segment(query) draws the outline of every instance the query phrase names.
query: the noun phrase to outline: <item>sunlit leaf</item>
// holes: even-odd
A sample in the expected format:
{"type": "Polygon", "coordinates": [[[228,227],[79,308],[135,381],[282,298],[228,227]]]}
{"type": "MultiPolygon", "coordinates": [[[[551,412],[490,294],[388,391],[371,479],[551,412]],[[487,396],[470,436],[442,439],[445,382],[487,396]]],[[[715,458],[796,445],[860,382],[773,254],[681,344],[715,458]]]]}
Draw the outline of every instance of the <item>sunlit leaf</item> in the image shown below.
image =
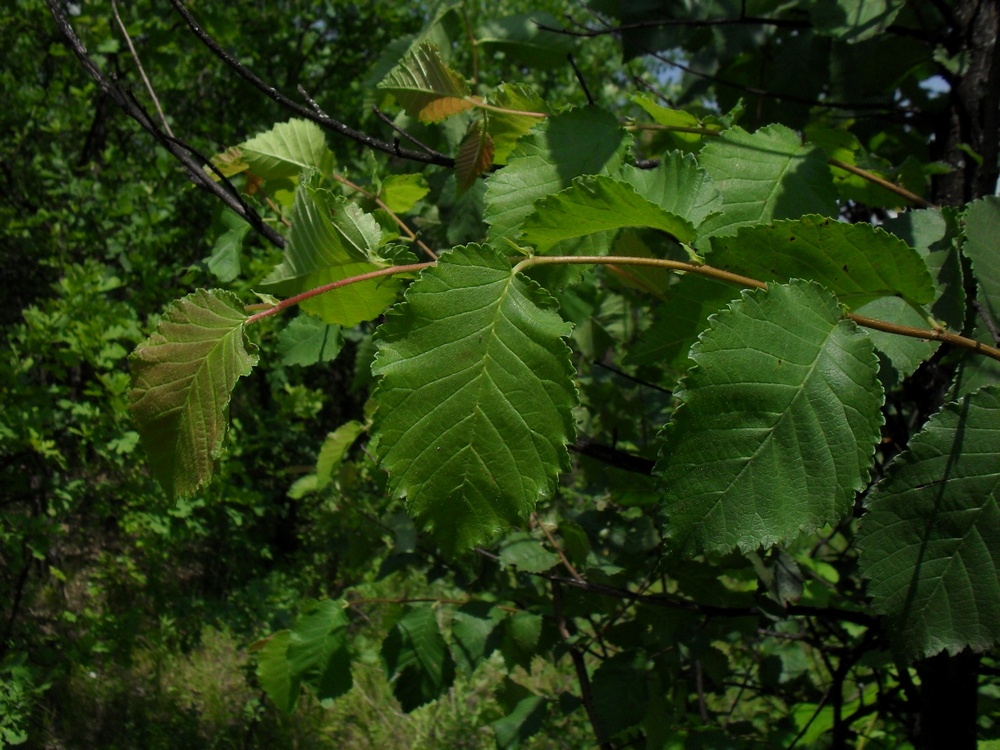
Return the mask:
{"type": "Polygon", "coordinates": [[[772,284],[768,290],[744,291],[741,299],[714,317],[690,353],[695,363],[675,395],[682,401],[662,435],[662,450],[656,468],[664,494],[663,510],[670,548],[679,552],[763,548],[840,519],[850,508],[855,494],[867,481],[875,447],[880,438],[882,391],[876,376],[877,366],[870,339],[843,318],[835,297],[814,283],[796,281],[789,285],[772,284]]]}
{"type": "Polygon", "coordinates": [[[640,195],[656,204],[665,211],[684,218],[697,228],[708,218],[722,209],[723,199],[707,172],[699,167],[693,155],[672,151],[664,155],[656,169],[638,169],[629,165],[623,169],[622,178],[634,186],[640,195]]]}
{"type": "Polygon", "coordinates": [[[408,114],[425,122],[435,122],[475,106],[468,98],[470,91],[465,81],[445,64],[437,45],[431,42],[424,42],[408,53],[392,71],[379,83],[378,88],[394,95],[408,114]]]}
{"type": "Polygon", "coordinates": [[[306,120],[295,119],[276,125],[270,130],[240,144],[239,148],[246,163],[254,174],[265,179],[297,177],[304,170],[313,168],[326,173],[332,168],[334,162],[332,152],[328,149],[323,131],[317,124],[306,120]]]}
{"type": "Polygon", "coordinates": [[[156,331],[130,355],[132,388],[129,394],[129,409],[137,425],[154,474],[170,497],[183,496],[193,492],[210,479],[214,461],[220,453],[227,429],[227,410],[232,390],[238,378],[249,375],[257,361],[256,347],[248,342],[244,333],[245,312],[238,298],[230,292],[200,290],[174,303],[165,311],[156,331]]]}
{"type": "Polygon", "coordinates": [[[469,246],[444,254],[436,267],[423,272],[408,290],[405,303],[392,311],[377,335],[378,353],[372,371],[382,379],[374,395],[378,407],[373,420],[380,462],[389,473],[389,487],[396,496],[405,496],[410,514],[433,532],[446,548],[466,549],[491,539],[510,525],[523,521],[537,501],[550,495],[556,473],[569,462],[565,446],[575,433],[571,410],[576,400],[568,349],[563,340],[570,330],[552,309],[554,302],[533,282],[513,273],[507,258],[493,249],[469,246]]]}
{"type": "Polygon", "coordinates": [[[379,197],[387,206],[390,210],[396,213],[405,213],[411,210],[416,203],[428,194],[430,190],[425,177],[420,174],[403,174],[401,175],[390,175],[382,180],[379,192],[379,197]]]}
{"type": "Polygon", "coordinates": [[[561,28],[563,23],[548,12],[536,11],[528,14],[518,14],[488,21],[477,30],[476,35],[480,48],[488,53],[501,52],[515,61],[535,68],[542,69],[566,64],[567,56],[574,48],[575,40],[570,36],[539,28],[539,24],[552,28],[561,28]]]}
{"type": "Polygon", "coordinates": [[[548,106],[538,93],[533,89],[521,84],[503,84],[487,95],[486,99],[487,103],[508,111],[490,110],[487,122],[487,131],[492,139],[494,147],[493,163],[501,165],[506,164],[509,156],[516,146],[519,139],[526,134],[543,119],[535,115],[548,112],[548,106]]]}
{"type": "Polygon", "coordinates": [[[860,565],[876,610],[890,617],[889,632],[899,648],[911,658],[923,658],[944,650],[954,655],[965,648],[985,651],[1000,641],[1000,461],[1000,388],[992,386],[966,396],[933,416],[897,459],[869,497],[858,542],[862,550],[860,565]]]}

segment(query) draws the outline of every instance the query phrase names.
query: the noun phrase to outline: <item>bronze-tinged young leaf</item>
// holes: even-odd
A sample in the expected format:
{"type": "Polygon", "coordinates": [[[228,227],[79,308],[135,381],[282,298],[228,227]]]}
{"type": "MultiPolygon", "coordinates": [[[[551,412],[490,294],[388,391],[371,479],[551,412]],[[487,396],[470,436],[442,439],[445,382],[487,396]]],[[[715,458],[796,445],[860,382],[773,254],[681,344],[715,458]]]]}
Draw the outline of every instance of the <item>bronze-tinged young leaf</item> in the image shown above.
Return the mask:
{"type": "Polygon", "coordinates": [[[214,461],[219,455],[227,429],[227,410],[231,392],[238,378],[249,375],[257,361],[256,347],[247,342],[244,332],[245,313],[239,299],[230,292],[200,290],[174,303],[168,308],[156,331],[131,354],[132,388],[129,394],[129,409],[136,422],[154,474],[170,497],[190,495],[210,479],[214,461]]]}
{"type": "Polygon", "coordinates": [[[465,191],[475,183],[476,179],[486,171],[491,166],[494,152],[493,139],[483,127],[482,123],[477,121],[473,124],[459,148],[455,166],[458,191],[465,191]]]}
{"type": "Polygon", "coordinates": [[[678,552],[753,550],[796,538],[799,533],[836,522],[849,512],[856,492],[865,487],[880,434],[882,390],[877,378],[877,362],[870,339],[844,317],[835,296],[815,283],[794,280],[790,285],[771,284],[767,290],[744,291],[741,299],[710,319],[710,326],[691,349],[692,366],[676,396],[682,401],[662,435],[663,446],[656,468],[664,493],[665,531],[671,547],[678,552]]]}
{"type": "Polygon", "coordinates": [[[473,102],[468,99],[469,89],[465,81],[445,64],[437,46],[431,42],[424,42],[407,54],[393,70],[378,84],[378,88],[394,95],[408,113],[424,122],[436,122],[473,107],[473,102]]]}
{"type": "Polygon", "coordinates": [[[967,647],[980,652],[1000,643],[1000,461],[1000,386],[988,386],[966,396],[935,414],[910,442],[908,450],[898,456],[869,497],[858,540],[861,550],[860,571],[869,581],[868,589],[875,610],[888,616],[891,624],[887,629],[899,650],[912,659],[924,658],[944,650],[954,655],[967,647]]]}
{"type": "Polygon", "coordinates": [[[491,247],[465,246],[444,254],[436,267],[426,270],[407,290],[405,303],[393,309],[377,335],[378,352],[372,370],[381,380],[373,397],[377,405],[373,427],[379,461],[389,474],[389,487],[395,496],[405,496],[409,513],[435,534],[445,549],[464,550],[488,541],[513,524],[521,523],[538,501],[551,494],[558,471],[568,466],[567,444],[576,433],[572,410],[577,402],[569,350],[564,340],[571,328],[554,312],[554,301],[535,282],[513,273],[507,257],[491,247]]]}

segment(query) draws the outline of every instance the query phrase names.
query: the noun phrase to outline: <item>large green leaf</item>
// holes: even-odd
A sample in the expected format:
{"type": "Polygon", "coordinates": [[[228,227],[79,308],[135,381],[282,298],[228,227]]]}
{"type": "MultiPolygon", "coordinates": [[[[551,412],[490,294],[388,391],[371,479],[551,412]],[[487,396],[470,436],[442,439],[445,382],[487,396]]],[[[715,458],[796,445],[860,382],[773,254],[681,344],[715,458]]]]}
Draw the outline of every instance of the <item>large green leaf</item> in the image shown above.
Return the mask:
{"type": "Polygon", "coordinates": [[[965,240],[962,250],[971,261],[979,292],[977,298],[995,324],[1000,325],[1000,251],[998,251],[998,238],[1000,238],[1000,198],[990,196],[970,204],[963,217],[965,240]]]}
{"type": "Polygon", "coordinates": [[[694,229],[690,222],[675,214],[669,213],[640,195],[632,185],[607,176],[590,175],[576,178],[567,189],[538,201],[534,212],[523,222],[521,239],[525,242],[535,244],[539,252],[544,252],[560,241],[601,232],[617,230],[626,227],[647,227],[662,230],[682,242],[688,242],[694,238],[694,229]]]}
{"type": "Polygon", "coordinates": [[[751,134],[737,127],[708,142],[699,158],[699,162],[712,178],[723,197],[722,212],[707,220],[700,230],[701,235],[720,235],[733,234],[739,226],[787,218],[796,218],[810,213],[834,215],[837,209],[836,195],[824,153],[818,148],[802,144],[799,135],[783,125],[769,125],[751,134]]]}
{"type": "MultiPolygon", "coordinates": [[[[291,296],[319,286],[376,270],[386,265],[378,257],[377,249],[383,235],[377,221],[354,204],[317,186],[315,177],[303,181],[297,189],[290,216],[292,225],[282,261],[261,283],[268,292],[285,296],[291,296]]],[[[379,315],[394,301],[400,282],[392,278],[371,280],[347,286],[310,299],[302,303],[303,309],[330,324],[351,326],[379,315]]]]}
{"type": "Polygon", "coordinates": [[[240,144],[239,148],[251,171],[264,179],[288,178],[296,177],[304,170],[314,168],[323,172],[330,171],[335,160],[327,146],[324,133],[317,124],[306,120],[294,119],[277,125],[270,130],[240,144]]]}
{"type": "Polygon", "coordinates": [[[485,542],[510,525],[522,522],[538,500],[550,495],[558,468],[568,466],[567,444],[575,433],[571,411],[576,401],[568,348],[562,340],[570,329],[553,310],[554,301],[532,281],[512,273],[508,260],[493,248],[467,246],[443,255],[437,266],[424,272],[408,290],[405,303],[392,311],[377,335],[378,353],[372,371],[383,379],[373,396],[378,406],[374,419],[378,458],[389,473],[392,493],[406,497],[409,512],[437,535],[444,547],[463,549],[485,542]]]}
{"type": "Polygon", "coordinates": [[[467,98],[470,92],[467,83],[446,65],[436,44],[432,42],[423,42],[408,53],[377,87],[392,94],[410,115],[426,122],[435,122],[472,107],[474,103],[467,98]]]}
{"type": "Polygon", "coordinates": [[[383,642],[382,653],[389,675],[393,678],[393,690],[405,711],[410,711],[438,697],[454,680],[454,663],[440,630],[434,608],[430,606],[415,606],[398,622],[383,642]]]}
{"type": "Polygon", "coordinates": [[[174,303],[166,310],[155,332],[131,354],[132,387],[129,396],[129,409],[137,425],[154,474],[170,497],[193,493],[210,478],[214,461],[219,455],[227,429],[227,410],[232,389],[239,377],[247,376],[257,362],[256,347],[247,341],[244,331],[245,312],[238,298],[230,292],[200,290],[174,303]]]}
{"type": "Polygon", "coordinates": [[[676,395],[682,402],[662,435],[663,445],[656,469],[664,491],[665,530],[671,547],[681,551],[756,549],[794,538],[801,531],[835,522],[849,511],[856,491],[863,489],[880,435],[882,391],[876,376],[877,366],[870,339],[844,319],[835,297],[814,283],[795,281],[788,285],[772,284],[768,290],[743,291],[742,299],[709,320],[711,325],[690,352],[695,363],[676,395]]]}
{"type": "Polygon", "coordinates": [[[261,649],[257,658],[256,674],[261,686],[278,708],[285,713],[291,713],[294,709],[300,693],[300,681],[293,677],[287,654],[291,634],[289,630],[283,630],[272,634],[261,649]]]}
{"type": "Polygon", "coordinates": [[[567,188],[575,177],[588,174],[615,174],[621,169],[630,139],[612,114],[596,107],[584,107],[556,115],[543,122],[519,141],[506,166],[488,179],[485,220],[490,226],[490,237],[494,240],[501,238],[515,239],[522,223],[533,210],[533,204],[540,198],[567,188]]]}
{"type": "Polygon", "coordinates": [[[300,682],[309,686],[320,700],[338,697],[349,690],[353,683],[350,665],[351,658],[349,637],[347,630],[349,622],[340,601],[326,600],[319,603],[314,610],[298,619],[293,628],[288,642],[287,657],[292,684],[300,682]]]}
{"type": "Polygon", "coordinates": [[[1000,466],[1000,388],[992,386],[966,396],[933,416],[897,459],[869,497],[858,542],[862,550],[860,565],[876,610],[889,616],[896,646],[909,657],[920,658],[945,650],[953,654],[967,647],[979,651],[993,647],[1000,638],[1000,466]]]}
{"type": "Polygon", "coordinates": [[[490,54],[501,52],[515,60],[536,69],[566,65],[567,56],[575,47],[575,40],[571,36],[539,28],[539,24],[553,28],[561,28],[561,21],[547,12],[535,11],[529,14],[518,14],[488,21],[477,30],[476,36],[480,48],[490,54]]]}

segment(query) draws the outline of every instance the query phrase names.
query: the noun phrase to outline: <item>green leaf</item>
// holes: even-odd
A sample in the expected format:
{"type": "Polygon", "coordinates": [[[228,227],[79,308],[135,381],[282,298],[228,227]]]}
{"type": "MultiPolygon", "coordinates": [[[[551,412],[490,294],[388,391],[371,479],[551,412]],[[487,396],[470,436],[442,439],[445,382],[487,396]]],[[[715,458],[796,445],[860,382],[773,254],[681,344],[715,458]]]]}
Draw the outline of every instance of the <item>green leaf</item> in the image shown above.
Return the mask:
{"type": "Polygon", "coordinates": [[[425,122],[436,122],[475,106],[468,98],[470,91],[465,81],[445,64],[437,45],[431,42],[424,42],[408,53],[392,71],[378,84],[378,88],[394,95],[408,114],[425,122]]]}
{"type": "Polygon", "coordinates": [[[503,611],[485,602],[471,602],[463,605],[454,612],[451,627],[451,634],[453,641],[453,653],[466,674],[472,674],[476,667],[496,649],[493,636],[503,619],[503,611]]]}
{"type": "Polygon", "coordinates": [[[606,659],[594,673],[592,681],[592,695],[595,711],[602,729],[609,736],[613,736],[641,722],[645,715],[649,698],[647,669],[644,654],[637,650],[630,653],[621,653],[606,659]]]}
{"type": "Polygon", "coordinates": [[[287,655],[291,634],[290,630],[282,630],[271,635],[257,657],[256,674],[261,686],[281,712],[291,713],[294,709],[300,693],[300,682],[293,676],[287,655]]]}
{"type": "Polygon", "coordinates": [[[647,227],[662,230],[683,243],[694,239],[694,228],[688,220],[667,212],[637,193],[632,185],[607,176],[583,176],[573,180],[571,186],[560,192],[539,200],[533,213],[527,217],[522,227],[522,241],[536,245],[540,254],[562,240],[628,227],[647,227]]]}
{"type": "Polygon", "coordinates": [[[490,110],[487,120],[487,131],[492,139],[494,148],[493,163],[500,165],[504,165],[515,148],[519,139],[542,121],[539,117],[519,112],[542,113],[548,112],[548,106],[538,93],[530,87],[519,84],[503,84],[486,96],[487,103],[510,111],[502,112],[490,110]]]}
{"type": "Polygon", "coordinates": [[[571,110],[552,117],[535,127],[530,134],[521,139],[508,161],[507,166],[493,174],[488,180],[485,220],[490,226],[489,236],[495,243],[502,238],[516,239],[521,223],[532,213],[534,201],[568,187],[574,178],[588,174],[614,174],[620,171],[630,139],[612,114],[593,106],[571,110]]]}
{"type": "Polygon", "coordinates": [[[496,721],[492,725],[496,739],[497,747],[503,750],[512,750],[521,747],[521,743],[538,733],[542,728],[548,707],[546,701],[538,696],[530,695],[518,702],[512,712],[505,717],[496,721]]]}
{"type": "Polygon", "coordinates": [[[287,658],[292,685],[299,681],[309,686],[320,700],[336,698],[349,690],[353,683],[350,666],[351,658],[350,644],[347,630],[349,622],[340,601],[324,600],[311,612],[298,618],[288,639],[287,658]]]}
{"type": "Polygon", "coordinates": [[[334,360],[340,352],[343,342],[339,326],[326,324],[314,317],[307,315],[299,315],[285,328],[278,334],[278,350],[282,363],[289,366],[309,366],[334,360]]]}
{"type": "Polygon", "coordinates": [[[396,496],[406,496],[408,512],[436,534],[445,548],[466,549],[491,539],[510,525],[523,521],[538,500],[550,496],[557,471],[569,465],[566,446],[575,433],[571,411],[576,402],[568,347],[562,340],[570,329],[553,310],[554,302],[536,283],[513,273],[508,260],[495,249],[467,245],[443,256],[436,267],[427,270],[407,289],[406,302],[392,311],[377,335],[378,352],[372,371],[382,379],[373,397],[378,406],[373,420],[381,465],[389,472],[389,487],[396,496]]]}
{"type": "Polygon", "coordinates": [[[811,19],[816,30],[820,33],[832,36],[854,43],[875,37],[883,33],[895,19],[905,4],[905,0],[824,0],[824,2],[811,3],[808,7],[811,19]]]}
{"type": "Polygon", "coordinates": [[[382,180],[379,196],[392,212],[399,214],[409,212],[417,202],[427,195],[430,189],[423,174],[403,174],[401,175],[391,175],[382,180]]]}
{"type": "Polygon", "coordinates": [[[656,467],[664,492],[665,534],[676,551],[729,550],[738,547],[745,552],[795,538],[800,533],[838,520],[850,510],[855,492],[864,487],[880,435],[882,391],[876,376],[877,367],[870,339],[843,318],[835,297],[814,283],[795,281],[788,285],[772,284],[768,290],[743,291],[742,299],[709,320],[711,325],[690,351],[694,363],[676,396],[682,401],[662,435],[663,448],[656,467]]]}
{"type": "Polygon", "coordinates": [[[965,241],[962,248],[964,253],[970,260],[979,291],[977,298],[984,307],[994,323],[1000,326],[1000,252],[998,252],[998,238],[1000,238],[1000,198],[990,196],[971,203],[963,215],[965,241]]]}
{"type": "Polygon", "coordinates": [[[992,386],[966,396],[935,414],[910,442],[908,450],[896,458],[884,478],[869,496],[858,542],[862,550],[859,569],[867,579],[875,610],[889,616],[895,645],[911,658],[923,658],[945,650],[954,655],[966,647],[978,651],[992,648],[1000,638],[1000,469],[996,458],[1000,451],[1000,388],[992,386]]]}
{"type": "Polygon", "coordinates": [[[398,622],[383,642],[382,653],[390,677],[394,678],[393,689],[404,711],[410,711],[440,696],[454,681],[454,663],[439,628],[434,608],[427,606],[415,606],[398,622]]]}
{"type": "Polygon", "coordinates": [[[331,481],[334,471],[338,469],[351,446],[364,431],[364,425],[355,420],[351,420],[327,435],[318,455],[316,469],[317,489],[321,489],[331,481]]]}
{"type": "MultiPolygon", "coordinates": [[[[262,285],[267,291],[284,296],[291,296],[330,283],[376,270],[384,266],[377,255],[382,233],[376,220],[361,210],[357,205],[316,186],[316,178],[311,178],[303,181],[296,191],[290,217],[292,224],[282,263],[263,280],[262,285]]],[[[400,281],[392,278],[371,280],[347,286],[307,300],[301,304],[302,309],[328,323],[347,327],[378,316],[394,301],[400,281]]]]}
{"type": "Polygon", "coordinates": [[[780,125],[769,125],[752,134],[736,127],[709,141],[701,152],[699,162],[712,178],[723,197],[723,212],[707,220],[699,231],[704,236],[733,234],[742,225],[764,223],[786,218],[797,218],[810,213],[836,215],[836,196],[824,154],[819,148],[802,144],[796,132],[780,125]]]}
{"type": "Polygon", "coordinates": [[[706,171],[699,167],[693,155],[672,151],[664,155],[657,169],[644,170],[628,165],[623,169],[622,177],[633,186],[640,195],[658,205],[665,211],[685,219],[695,227],[701,225],[704,220],[722,209],[724,200],[706,171]]]}
{"type": "Polygon", "coordinates": [[[899,297],[918,306],[932,302],[935,290],[925,263],[919,254],[897,237],[866,223],[848,224],[820,216],[807,216],[795,221],[779,221],[769,226],[742,227],[734,237],[712,238],[712,250],[705,258],[709,265],[766,282],[802,278],[813,280],[834,292],[851,310],[885,296],[899,297]]]}
{"type": "Polygon", "coordinates": [[[332,170],[334,158],[327,146],[324,133],[317,124],[306,120],[294,119],[275,126],[270,130],[239,145],[245,161],[253,173],[265,179],[289,178],[298,177],[301,172],[307,169],[316,169],[325,174],[332,170]]]}
{"type": "Polygon", "coordinates": [[[510,535],[504,539],[500,549],[500,561],[503,566],[512,566],[521,571],[532,573],[540,573],[549,570],[559,564],[559,557],[545,548],[539,540],[535,539],[528,533],[521,532],[510,535]]]}
{"type": "Polygon", "coordinates": [[[241,258],[243,242],[250,229],[250,225],[229,208],[224,208],[221,214],[221,223],[225,230],[218,235],[213,247],[211,254],[206,260],[209,271],[225,284],[239,277],[241,269],[241,258]]]}
{"type": "Polygon", "coordinates": [[[575,48],[574,39],[570,36],[539,28],[539,24],[553,28],[562,28],[562,22],[549,13],[537,11],[529,14],[518,14],[491,20],[480,26],[476,33],[478,44],[487,54],[501,52],[515,61],[536,69],[543,69],[565,65],[568,54],[575,48]]]}
{"type": "Polygon", "coordinates": [[[220,453],[227,429],[227,411],[231,392],[238,378],[249,375],[257,361],[256,347],[248,342],[244,333],[245,314],[239,299],[230,292],[200,290],[172,304],[166,311],[155,332],[130,355],[132,386],[129,396],[129,409],[137,425],[154,474],[170,497],[190,495],[210,478],[214,461],[220,453]]]}

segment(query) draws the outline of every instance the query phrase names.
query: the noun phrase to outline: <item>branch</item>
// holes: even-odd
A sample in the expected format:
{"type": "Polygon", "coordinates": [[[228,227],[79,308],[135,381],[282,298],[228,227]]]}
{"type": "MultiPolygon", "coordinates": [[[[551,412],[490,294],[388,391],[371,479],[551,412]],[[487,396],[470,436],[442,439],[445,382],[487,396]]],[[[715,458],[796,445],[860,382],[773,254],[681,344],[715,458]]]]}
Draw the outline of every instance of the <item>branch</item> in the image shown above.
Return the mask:
{"type": "Polygon", "coordinates": [[[112,8],[115,19],[126,41],[133,59],[157,111],[164,130],[169,136],[175,137],[166,118],[157,96],[146,73],[130,36],[120,16],[116,0],[112,0],[112,8]]]}
{"type": "Polygon", "coordinates": [[[403,148],[358,131],[325,114],[321,114],[292,100],[268,84],[221,47],[212,36],[200,26],[181,0],[169,0],[193,32],[208,49],[249,83],[283,107],[299,116],[312,121],[340,135],[355,141],[363,146],[412,161],[452,168],[455,162],[452,158],[437,154],[430,154],[403,148]]]}
{"type": "Polygon", "coordinates": [[[231,193],[205,173],[201,164],[191,157],[193,150],[160,130],[143,108],[136,103],[117,82],[107,77],[90,57],[85,46],[79,38],[59,6],[57,0],[45,0],[57,25],[84,68],[96,82],[103,93],[110,97],[127,115],[133,119],[179,161],[197,186],[215,196],[247,222],[259,233],[278,247],[283,248],[286,243],[285,238],[265,223],[261,216],[235,192],[231,193]]]}
{"type": "Polygon", "coordinates": [[[374,202],[381,208],[386,211],[405,234],[414,242],[430,257],[437,261],[438,255],[432,250],[421,240],[417,236],[402,219],[385,204],[380,198],[340,175],[334,174],[332,179],[360,193],[374,202]]]}

